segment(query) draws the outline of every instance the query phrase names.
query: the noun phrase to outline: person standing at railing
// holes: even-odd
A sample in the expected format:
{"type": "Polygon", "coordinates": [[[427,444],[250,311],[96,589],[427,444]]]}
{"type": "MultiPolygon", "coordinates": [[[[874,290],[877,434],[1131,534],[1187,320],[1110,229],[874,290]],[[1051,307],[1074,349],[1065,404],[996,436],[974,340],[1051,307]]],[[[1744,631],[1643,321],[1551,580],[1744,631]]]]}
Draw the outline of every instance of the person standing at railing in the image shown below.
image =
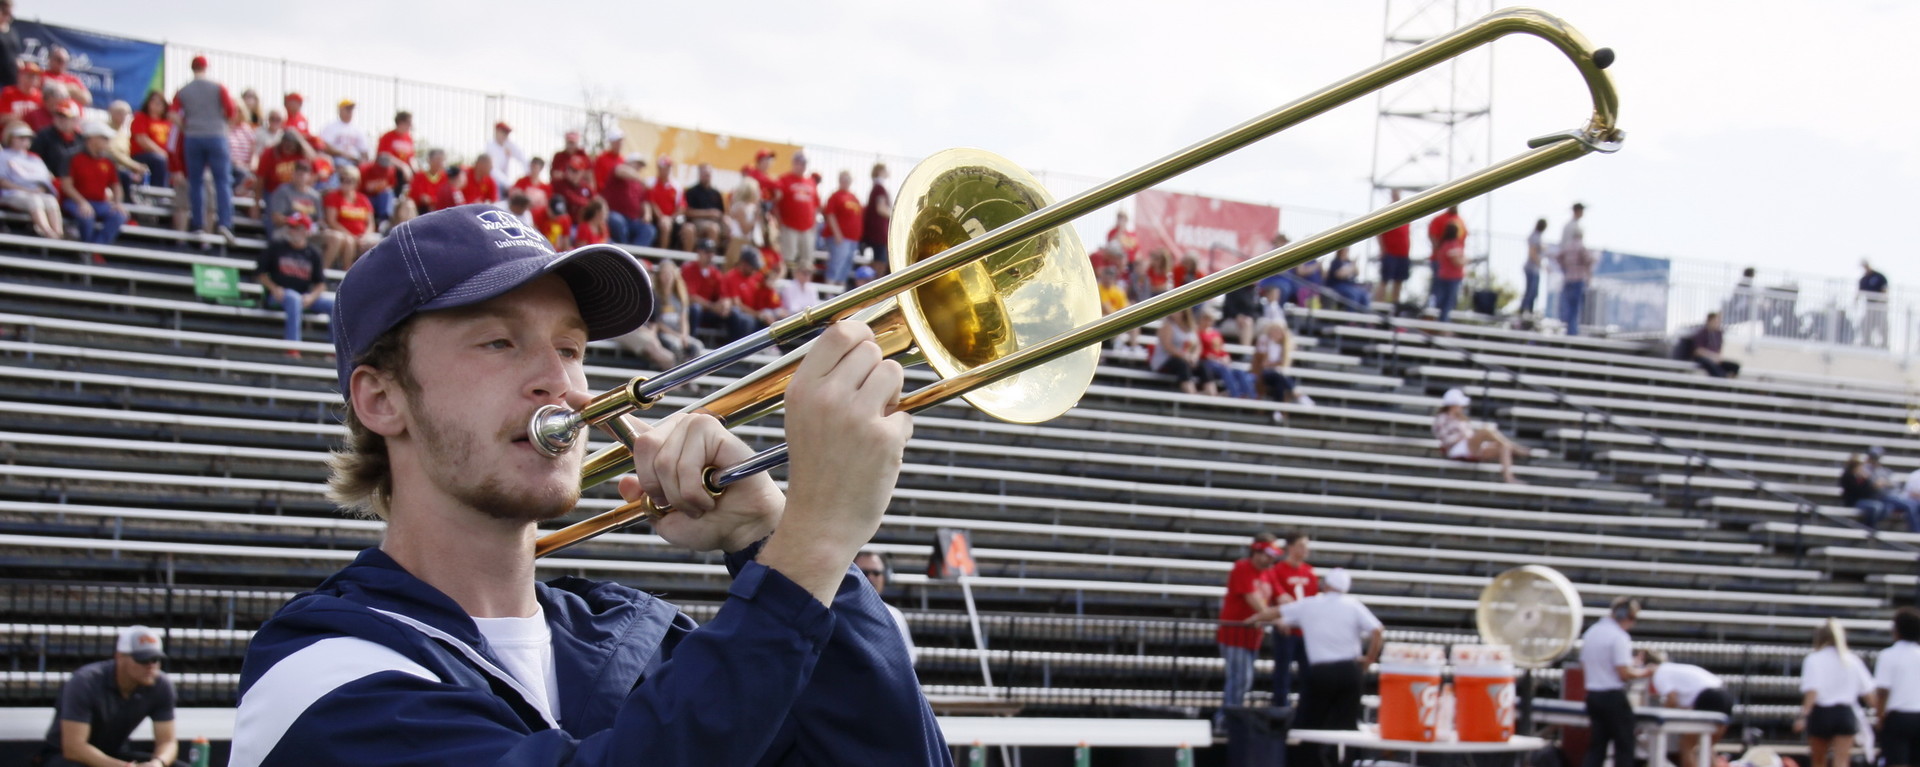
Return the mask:
{"type": "MultiPolygon", "coordinates": [[[[1409,279],[1411,270],[1411,223],[1381,233],[1378,238],[1380,250],[1380,277],[1375,289],[1374,299],[1386,302],[1394,306],[1397,313],[1403,285],[1409,279]]],[[[1396,189],[1391,192],[1391,199],[1395,204],[1401,200],[1401,191],[1396,189]]]]}
{"type": "Polygon", "coordinates": [[[166,658],[162,637],[152,628],[137,624],[121,631],[116,639],[113,658],[77,668],[62,687],[52,723],[36,764],[42,767],[175,767],[178,750],[175,722],[176,695],[172,682],[160,668],[166,658]],[[154,746],[152,753],[129,751],[128,745],[135,728],[151,718],[154,746]]]}
{"type": "MultiPolygon", "coordinates": [[[[1262,630],[1252,623],[1256,617],[1268,611],[1272,585],[1261,576],[1283,556],[1274,534],[1263,532],[1254,536],[1248,556],[1235,560],[1231,567],[1219,613],[1215,639],[1225,663],[1225,680],[1222,707],[1214,716],[1216,732],[1224,727],[1227,708],[1243,706],[1254,679],[1254,665],[1262,640],[1262,630]]],[[[1275,705],[1285,705],[1285,700],[1275,701],[1275,705]]]]}
{"type": "Polygon", "coordinates": [[[778,179],[773,200],[778,226],[778,237],[773,244],[787,258],[797,260],[814,260],[815,230],[821,202],[817,185],[808,175],[808,158],[798,151],[791,158],[791,171],[778,179]]]}
{"type": "Polygon", "coordinates": [[[1542,218],[1538,220],[1527,238],[1527,253],[1525,263],[1523,267],[1524,289],[1519,308],[1520,314],[1524,317],[1533,316],[1538,295],[1545,250],[1543,238],[1547,225],[1546,219],[1542,218]]]}
{"type": "Polygon", "coordinates": [[[1864,272],[1858,283],[1859,294],[1863,310],[1862,326],[1859,343],[1868,346],[1883,347],[1887,345],[1887,293],[1889,285],[1887,278],[1881,273],[1875,270],[1866,259],[1862,259],[1861,266],[1864,272]]]}
{"type": "Polygon", "coordinates": [[[1557,260],[1562,270],[1563,280],[1560,298],[1561,319],[1565,325],[1567,336],[1579,336],[1579,325],[1584,308],[1588,283],[1592,276],[1594,259],[1584,244],[1584,230],[1583,225],[1584,207],[1583,203],[1574,203],[1571,209],[1571,218],[1563,229],[1557,260]]]}
{"type": "MultiPolygon", "coordinates": [[[[1286,533],[1282,558],[1262,574],[1269,585],[1271,606],[1282,608],[1289,604],[1318,595],[1320,591],[1319,579],[1308,559],[1312,540],[1306,531],[1297,529],[1286,533]]],[[[1288,628],[1276,626],[1268,629],[1273,647],[1272,695],[1277,705],[1283,705],[1289,700],[1294,688],[1293,682],[1296,665],[1302,676],[1311,663],[1302,632],[1298,627],[1288,628]]]]}
{"type": "Polygon", "coordinates": [[[1460,288],[1465,276],[1467,231],[1464,218],[1459,214],[1458,207],[1454,206],[1432,220],[1429,225],[1431,257],[1434,273],[1432,284],[1432,299],[1440,322],[1448,322],[1458,300],[1460,288]]]}

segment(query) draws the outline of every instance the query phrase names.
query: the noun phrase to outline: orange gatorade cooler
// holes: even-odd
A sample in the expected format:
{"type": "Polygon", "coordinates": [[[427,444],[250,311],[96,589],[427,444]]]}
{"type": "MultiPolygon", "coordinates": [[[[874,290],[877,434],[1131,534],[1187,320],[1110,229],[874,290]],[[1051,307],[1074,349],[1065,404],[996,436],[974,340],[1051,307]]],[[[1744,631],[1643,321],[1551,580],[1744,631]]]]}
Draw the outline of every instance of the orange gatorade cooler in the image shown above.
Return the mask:
{"type": "Polygon", "coordinates": [[[1455,645],[1452,649],[1454,684],[1457,697],[1455,709],[1456,727],[1460,741],[1487,742],[1505,742],[1514,734],[1516,703],[1515,673],[1509,648],[1497,645],[1455,645]]]}
{"type": "Polygon", "coordinates": [[[1438,645],[1388,643],[1383,649],[1380,661],[1379,689],[1380,693],[1379,720],[1381,738],[1391,740],[1432,742],[1438,729],[1441,692],[1441,674],[1445,659],[1444,648],[1438,645]]]}

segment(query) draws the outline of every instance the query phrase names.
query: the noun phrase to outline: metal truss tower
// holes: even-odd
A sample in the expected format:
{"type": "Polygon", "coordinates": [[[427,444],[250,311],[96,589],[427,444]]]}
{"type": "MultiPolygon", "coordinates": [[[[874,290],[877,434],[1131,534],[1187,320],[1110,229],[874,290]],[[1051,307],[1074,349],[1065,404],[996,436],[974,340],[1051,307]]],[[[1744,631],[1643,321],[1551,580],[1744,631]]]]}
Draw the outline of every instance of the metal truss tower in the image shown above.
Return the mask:
{"type": "MultiPolygon", "coordinates": [[[[1419,191],[1492,162],[1492,133],[1493,59],[1490,47],[1483,47],[1379,92],[1371,178],[1373,206],[1385,205],[1394,190],[1419,191]]],[[[1491,12],[1492,0],[1385,0],[1382,60],[1387,59],[1491,12]]],[[[1460,206],[1469,229],[1468,254],[1475,263],[1472,274],[1485,274],[1491,243],[1492,201],[1484,196],[1460,206]]],[[[1415,258],[1427,255],[1425,232],[1417,226],[1412,240],[1415,258]]]]}

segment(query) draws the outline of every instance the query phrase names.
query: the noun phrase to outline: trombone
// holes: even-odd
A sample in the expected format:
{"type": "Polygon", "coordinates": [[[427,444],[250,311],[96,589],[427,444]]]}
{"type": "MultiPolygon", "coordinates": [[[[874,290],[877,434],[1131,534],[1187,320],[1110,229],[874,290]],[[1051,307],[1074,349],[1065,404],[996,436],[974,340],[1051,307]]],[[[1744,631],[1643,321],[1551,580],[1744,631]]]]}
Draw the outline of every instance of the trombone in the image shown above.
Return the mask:
{"type": "MultiPolygon", "coordinates": [[[[914,413],[958,396],[993,417],[1019,422],[1043,422],[1072,408],[1090,383],[1103,341],[1279,272],[1593,152],[1616,152],[1625,136],[1617,127],[1617,95],[1607,68],[1615,58],[1610,48],[1595,48],[1574,27],[1538,9],[1504,9],[1161,159],[1057,203],[1018,165],[977,149],[946,150],[918,165],[903,183],[888,239],[892,273],[651,378],[640,377],[595,397],[579,412],[551,404],[533,414],[528,429],[535,445],[553,457],[571,448],[589,425],[607,430],[618,443],[588,458],[582,486],[592,486],[628,472],[634,435],[619,417],[655,405],[666,392],[776,345],[787,345],[844,318],[857,317],[873,325],[884,352],[924,357],[940,379],[903,396],[898,409],[914,413]],[[1525,152],[1100,318],[1091,267],[1069,222],[1151,186],[1512,33],[1530,35],[1554,45],[1571,61],[1588,88],[1594,111],[1583,127],[1531,139],[1525,152]]],[[[735,425],[778,408],[786,380],[807,349],[803,347],[691,406],[735,425]]],[[[543,556],[644,518],[656,518],[672,510],[644,498],[539,538],[535,556],[543,556]]],[[[786,463],[785,444],[761,452],[737,466],[707,470],[707,491],[717,494],[730,482],[786,463]]]]}

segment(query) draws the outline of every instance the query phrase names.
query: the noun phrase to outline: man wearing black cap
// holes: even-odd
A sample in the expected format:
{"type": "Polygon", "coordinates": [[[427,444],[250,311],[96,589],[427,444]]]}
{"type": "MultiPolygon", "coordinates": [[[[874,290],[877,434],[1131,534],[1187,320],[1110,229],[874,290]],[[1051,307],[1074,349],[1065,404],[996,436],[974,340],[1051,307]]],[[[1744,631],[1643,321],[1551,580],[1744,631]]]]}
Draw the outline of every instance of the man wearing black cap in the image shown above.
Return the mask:
{"type": "Polygon", "coordinates": [[[39,763],[44,767],[67,767],[71,765],[110,767],[166,767],[173,764],[177,751],[174,723],[175,692],[160,667],[165,658],[161,636],[149,627],[138,625],[122,630],[117,639],[113,658],[85,665],[73,673],[62,689],[39,763]],[[128,752],[127,743],[140,722],[152,718],[155,750],[151,754],[128,752]]]}
{"type": "Polygon", "coordinates": [[[387,520],[384,540],[313,591],[288,604],[256,634],[243,666],[233,765],[557,765],[950,764],[949,757],[892,619],[851,562],[887,507],[912,422],[894,411],[902,376],[860,323],[840,323],[822,333],[788,388],[787,436],[793,453],[786,495],[765,474],[748,478],[713,498],[700,483],[706,467],[734,464],[753,452],[710,416],[672,416],[649,426],[633,420],[636,476],[622,477],[618,491],[631,502],[645,494],[678,509],[653,526],[666,541],[694,551],[722,551],[733,580],[726,602],[704,627],[651,595],[620,585],[565,576],[542,584],[534,579],[536,525],[574,510],[584,450],[547,458],[528,441],[526,422],[544,404],[586,405],[585,345],[628,332],[646,320],[654,304],[645,268],[621,248],[596,244],[560,254],[508,212],[473,204],[434,212],[399,226],[351,270],[337,289],[333,328],[349,437],[332,462],[331,494],[342,506],[387,520]]]}

